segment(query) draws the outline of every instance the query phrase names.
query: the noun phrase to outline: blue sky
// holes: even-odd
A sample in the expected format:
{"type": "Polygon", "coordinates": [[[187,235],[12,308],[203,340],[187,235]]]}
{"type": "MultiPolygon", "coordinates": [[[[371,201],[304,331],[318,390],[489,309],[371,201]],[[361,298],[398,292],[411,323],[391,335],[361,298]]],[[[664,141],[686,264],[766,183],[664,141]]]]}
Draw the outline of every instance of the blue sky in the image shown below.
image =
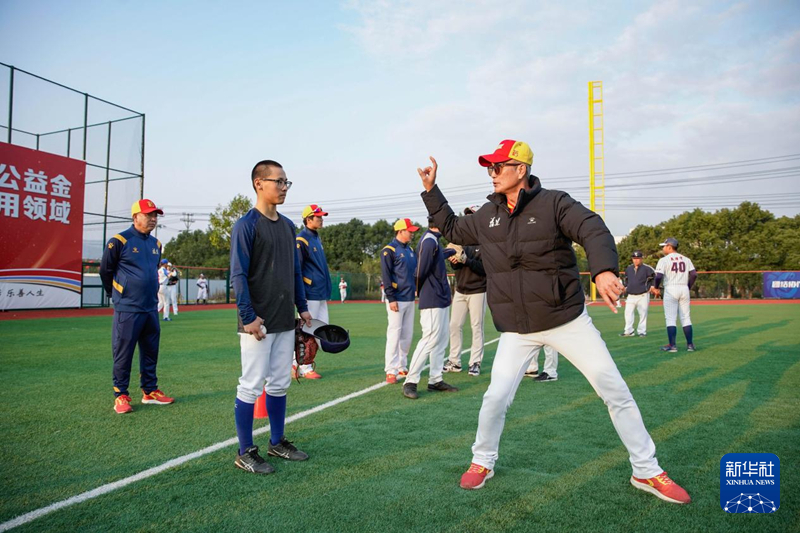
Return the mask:
{"type": "MultiPolygon", "coordinates": [[[[607,174],[734,162],[800,153],[800,9],[797,1],[707,2],[689,1],[570,3],[476,0],[457,3],[429,0],[361,2],[69,2],[4,0],[0,5],[0,60],[147,114],[146,195],[169,210],[162,236],[167,239],[181,229],[180,212],[194,212],[200,228],[206,214],[238,193],[251,194],[249,172],[255,162],[268,157],[280,161],[295,184],[283,212],[298,221],[302,204],[319,203],[330,212],[329,222],[424,217],[416,168],[433,155],[440,161],[440,184],[457,208],[481,202],[489,190],[489,179],[475,160],[507,137],[529,141],[535,154],[533,168],[545,187],[560,188],[588,204],[587,179],[560,179],[588,174],[587,81],[604,81],[607,174]]],[[[609,178],[607,184],[634,184],[606,190],[606,220],[614,235],[623,235],[639,223],[653,224],[694,206],[711,210],[753,198],[780,216],[800,213],[800,179],[790,169],[779,179],[768,172],[798,166],[789,158],[713,172],[681,171],[672,174],[609,178]],[[732,182],[702,177],[766,170],[757,181],[745,175],[732,182]],[[680,183],[658,188],[665,179],[680,183]]]]}

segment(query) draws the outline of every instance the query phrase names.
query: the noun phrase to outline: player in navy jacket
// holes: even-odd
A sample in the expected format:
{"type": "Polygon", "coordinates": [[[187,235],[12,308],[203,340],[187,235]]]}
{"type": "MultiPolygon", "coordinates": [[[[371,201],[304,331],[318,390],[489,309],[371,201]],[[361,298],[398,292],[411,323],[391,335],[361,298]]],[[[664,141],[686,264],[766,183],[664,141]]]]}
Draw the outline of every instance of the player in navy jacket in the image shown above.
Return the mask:
{"type": "Polygon", "coordinates": [[[381,270],[385,293],[388,322],[386,338],[385,363],[386,382],[395,384],[398,376],[407,376],[407,359],[413,334],[414,303],[416,286],[414,277],[416,271],[417,261],[414,251],[409,245],[413,232],[420,230],[407,218],[397,220],[394,226],[396,237],[381,250],[381,270]]]}
{"type": "MultiPolygon", "coordinates": [[[[309,312],[314,318],[329,324],[329,316],[327,302],[331,294],[332,286],[327,262],[323,246],[317,231],[323,227],[323,217],[329,215],[319,205],[311,204],[304,208],[302,214],[304,227],[296,237],[296,248],[303,280],[309,312]]],[[[321,375],[317,373],[312,365],[301,365],[297,371],[303,377],[310,379],[320,379],[321,375]]]]}
{"type": "Polygon", "coordinates": [[[292,461],[302,461],[309,457],[284,437],[287,390],[290,384],[295,340],[295,308],[306,323],[310,324],[298,256],[295,251],[295,228],[292,222],[277,211],[277,206],[283,203],[291,184],[280,164],[269,159],[256,163],[251,174],[252,185],[257,195],[256,206],[235,223],[231,233],[231,280],[236,293],[242,369],[235,402],[235,422],[240,448],[234,465],[250,473],[267,474],[275,471],[258,453],[258,447],[253,444],[254,405],[258,397],[266,390],[266,402],[270,425],[270,438],[268,454],[292,461]]]}
{"type": "Polygon", "coordinates": [[[115,306],[112,330],[112,349],[114,361],[113,377],[115,398],[114,412],[121,414],[133,412],[128,390],[134,348],[139,344],[140,366],[140,385],[143,392],[142,403],[171,404],[175,399],[166,396],[158,389],[156,371],[160,337],[160,326],[158,318],[158,270],[162,249],[160,242],[150,235],[157,223],[157,215],[163,215],[163,211],[157,208],[152,201],[145,199],[133,203],[132,210],[133,225],[128,229],[112,237],[106,244],[100,266],[100,276],[106,293],[115,306]]]}
{"type": "Polygon", "coordinates": [[[430,362],[428,391],[453,392],[459,390],[445,383],[442,379],[444,356],[448,341],[449,325],[449,308],[451,304],[451,295],[446,273],[445,258],[453,255],[456,251],[452,249],[444,250],[439,243],[442,234],[433,224],[433,218],[428,217],[429,228],[420,241],[417,252],[418,263],[417,272],[417,284],[419,296],[420,320],[422,328],[422,336],[413,354],[407,377],[403,387],[404,396],[411,399],[417,399],[417,385],[420,380],[422,369],[430,356],[430,362]]]}

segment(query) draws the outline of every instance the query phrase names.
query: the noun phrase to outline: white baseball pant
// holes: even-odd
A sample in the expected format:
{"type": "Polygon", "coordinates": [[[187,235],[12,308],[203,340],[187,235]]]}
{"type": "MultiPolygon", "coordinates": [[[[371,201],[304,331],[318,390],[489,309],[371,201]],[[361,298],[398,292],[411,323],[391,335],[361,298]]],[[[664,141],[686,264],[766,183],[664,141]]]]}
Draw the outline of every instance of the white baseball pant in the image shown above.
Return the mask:
{"type": "Polygon", "coordinates": [[[197,300],[207,300],[208,298],[208,289],[206,288],[198,288],[197,300]]]}
{"type": "Polygon", "coordinates": [[[460,365],[462,344],[462,329],[465,323],[467,314],[469,312],[472,335],[472,340],[469,363],[470,366],[476,363],[481,364],[484,353],[484,325],[486,305],[486,292],[466,295],[456,291],[453,298],[449,328],[450,345],[449,360],[460,365]]]}
{"type": "Polygon", "coordinates": [[[408,355],[413,335],[415,307],[415,302],[396,302],[398,306],[398,312],[394,312],[389,307],[390,303],[387,299],[386,304],[388,323],[386,336],[385,369],[386,374],[397,374],[401,370],[408,369],[408,355]]]}
{"type": "Polygon", "coordinates": [[[628,295],[626,299],[625,312],[625,323],[624,334],[633,334],[634,331],[635,311],[638,311],[639,317],[639,321],[637,329],[638,334],[643,335],[647,333],[647,321],[650,297],[648,292],[638,295],[628,295]]]}
{"type": "Polygon", "coordinates": [[[666,327],[676,326],[676,318],[679,314],[681,325],[684,327],[691,325],[690,310],[690,291],[688,286],[667,286],[664,290],[663,304],[666,323],[666,327]]]}
{"type": "Polygon", "coordinates": [[[448,322],[449,318],[448,308],[431,308],[420,310],[420,322],[422,330],[422,335],[413,354],[405,383],[419,383],[425,363],[430,359],[429,378],[428,383],[432,385],[442,381],[444,358],[448,340],[448,322]]]}
{"type": "Polygon", "coordinates": [[[259,341],[252,334],[240,333],[241,362],[242,372],[237,389],[237,399],[253,405],[265,389],[268,395],[277,397],[284,396],[291,383],[291,371],[294,349],[294,330],[284,332],[267,334],[266,338],[259,341]]]}
{"type": "Polygon", "coordinates": [[[344,303],[346,298],[347,293],[346,289],[340,289],[340,295],[341,303],[344,303]]]}
{"type": "Polygon", "coordinates": [[[175,285],[167,285],[167,300],[166,305],[172,304],[173,314],[178,315],[178,303],[177,298],[178,288],[177,284],[175,285]]]}
{"type": "Polygon", "coordinates": [[[163,308],[163,315],[164,319],[169,318],[169,304],[167,300],[167,296],[166,292],[167,290],[165,285],[161,285],[158,292],[158,309],[159,313],[163,308]]]}
{"type": "Polygon", "coordinates": [[[539,366],[538,363],[538,357],[540,352],[540,348],[543,348],[545,356],[544,363],[543,372],[552,377],[557,378],[558,355],[558,351],[549,345],[545,345],[542,347],[537,347],[532,349],[532,358],[530,363],[527,368],[526,372],[534,372],[538,373],[539,366]]]}
{"type": "Polygon", "coordinates": [[[511,404],[517,389],[531,360],[534,349],[548,344],[562,354],[584,375],[608,408],[612,423],[628,452],[634,475],[639,478],[650,478],[662,472],[655,457],[655,446],[645,427],[638,407],[616,366],[598,330],[594,326],[585,308],[579,317],[561,326],[541,332],[528,334],[502,333],[493,364],[490,386],[484,396],[479,418],[476,440],[472,448],[473,462],[492,470],[498,457],[499,443],[505,421],[506,411],[511,404]]]}
{"type": "MultiPolygon", "coordinates": [[[[323,300],[308,300],[307,303],[308,307],[308,311],[311,315],[312,318],[320,320],[326,323],[329,323],[329,317],[327,301],[323,300]]],[[[299,372],[301,376],[314,369],[312,365],[301,365],[299,368],[299,372]]],[[[315,338],[315,339],[319,347],[319,340],[315,338]]]]}

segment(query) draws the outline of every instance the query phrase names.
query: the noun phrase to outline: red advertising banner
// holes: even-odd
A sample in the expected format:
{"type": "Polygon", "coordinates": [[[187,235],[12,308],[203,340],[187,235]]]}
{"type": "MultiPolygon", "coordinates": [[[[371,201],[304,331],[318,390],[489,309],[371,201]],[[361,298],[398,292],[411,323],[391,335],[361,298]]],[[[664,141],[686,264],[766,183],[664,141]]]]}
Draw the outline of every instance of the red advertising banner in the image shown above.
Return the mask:
{"type": "Polygon", "coordinates": [[[71,307],[80,307],[82,256],[84,188],[86,162],[0,142],[0,251],[0,310],[15,309],[71,307]]]}

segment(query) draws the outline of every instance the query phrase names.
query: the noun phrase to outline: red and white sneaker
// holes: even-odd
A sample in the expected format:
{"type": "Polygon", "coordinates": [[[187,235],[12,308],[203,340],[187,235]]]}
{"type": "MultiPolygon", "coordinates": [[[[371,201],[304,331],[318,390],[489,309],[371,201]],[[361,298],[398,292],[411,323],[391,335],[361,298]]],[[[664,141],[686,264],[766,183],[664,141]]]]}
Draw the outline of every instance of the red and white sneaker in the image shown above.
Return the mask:
{"type": "Polygon", "coordinates": [[[302,377],[308,379],[320,379],[323,377],[314,370],[312,370],[303,374],[302,373],[302,377]]]}
{"type": "Polygon", "coordinates": [[[397,383],[397,376],[394,374],[388,373],[390,374],[386,374],[386,383],[393,384],[397,383]]]}
{"type": "Polygon", "coordinates": [[[148,394],[143,392],[142,404],[149,404],[166,405],[174,403],[174,398],[169,397],[165,395],[158,389],[148,394]]]}
{"type": "Polygon", "coordinates": [[[408,369],[403,369],[398,372],[398,377],[403,378],[405,378],[408,374],[408,369]]]}
{"type": "Polygon", "coordinates": [[[461,488],[471,490],[482,488],[487,480],[493,477],[495,471],[487,469],[484,467],[475,463],[471,463],[471,465],[467,471],[462,475],[460,484],[461,488]]]}
{"type": "Polygon", "coordinates": [[[668,477],[667,472],[664,472],[654,477],[647,479],[642,479],[631,477],[630,482],[635,488],[652,493],[662,500],[672,503],[681,504],[687,504],[691,502],[691,498],[685,490],[668,477]]]}
{"type": "Polygon", "coordinates": [[[124,414],[128,413],[133,412],[133,408],[130,404],[132,400],[129,395],[121,395],[115,398],[115,402],[114,409],[117,414],[124,414]]]}

